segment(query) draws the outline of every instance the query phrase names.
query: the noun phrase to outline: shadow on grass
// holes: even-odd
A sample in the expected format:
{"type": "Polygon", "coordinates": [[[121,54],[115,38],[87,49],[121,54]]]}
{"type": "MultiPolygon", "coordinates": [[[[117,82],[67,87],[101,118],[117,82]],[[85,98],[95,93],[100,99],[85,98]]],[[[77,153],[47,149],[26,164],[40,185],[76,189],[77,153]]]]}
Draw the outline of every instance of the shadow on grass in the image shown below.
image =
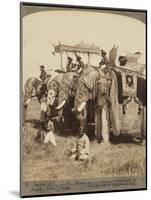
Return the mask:
{"type": "Polygon", "coordinates": [[[33,128],[39,129],[40,127],[41,129],[41,124],[40,120],[34,119],[29,119],[25,121],[25,125],[27,123],[32,124],[33,128]]]}
{"type": "MultiPolygon", "coordinates": [[[[139,137],[135,137],[129,134],[130,135],[122,134],[118,136],[116,136],[112,133],[110,133],[110,140],[112,144],[133,144],[140,145],[141,143],[141,138],[139,137]]],[[[75,125],[73,129],[73,126],[69,128],[70,127],[64,127],[63,125],[56,123],[54,123],[55,129],[55,134],[67,138],[71,136],[77,136],[78,132],[77,126],[75,125]]],[[[33,119],[29,119],[25,121],[25,124],[30,124],[33,128],[38,129],[40,129],[42,125],[40,121],[41,120],[33,119]]],[[[87,132],[88,138],[89,136],[90,141],[95,141],[96,139],[93,129],[88,129],[87,132]]]]}
{"type": "Polygon", "coordinates": [[[118,136],[114,136],[111,132],[110,139],[111,143],[114,144],[122,144],[120,143],[125,144],[134,144],[139,145],[141,141],[140,142],[140,138],[131,136],[132,135],[125,135],[123,134],[122,136],[122,134],[118,136]]]}

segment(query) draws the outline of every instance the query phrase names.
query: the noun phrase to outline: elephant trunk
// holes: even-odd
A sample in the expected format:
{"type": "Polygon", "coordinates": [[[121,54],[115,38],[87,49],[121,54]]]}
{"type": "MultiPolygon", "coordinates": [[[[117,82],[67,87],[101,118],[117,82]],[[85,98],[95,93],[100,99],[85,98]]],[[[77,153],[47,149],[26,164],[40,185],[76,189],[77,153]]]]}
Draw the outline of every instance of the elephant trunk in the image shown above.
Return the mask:
{"type": "Polygon", "coordinates": [[[61,89],[58,96],[58,106],[55,108],[58,110],[62,109],[67,101],[67,100],[69,97],[69,91],[70,93],[69,88],[65,90],[62,86],[60,89],[61,89]]]}
{"type": "Polygon", "coordinates": [[[28,106],[30,102],[31,98],[26,94],[24,96],[23,102],[24,108],[28,106]]]}
{"type": "Polygon", "coordinates": [[[57,91],[53,89],[49,89],[51,90],[48,90],[47,101],[47,105],[53,106],[54,103],[56,99],[57,91]]]}

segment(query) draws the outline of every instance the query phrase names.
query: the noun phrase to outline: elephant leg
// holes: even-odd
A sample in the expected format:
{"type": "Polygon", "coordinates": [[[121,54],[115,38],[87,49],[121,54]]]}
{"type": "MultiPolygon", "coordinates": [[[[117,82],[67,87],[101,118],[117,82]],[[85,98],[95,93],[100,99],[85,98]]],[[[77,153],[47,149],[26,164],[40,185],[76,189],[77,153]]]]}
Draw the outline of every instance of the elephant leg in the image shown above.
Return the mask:
{"type": "Polygon", "coordinates": [[[87,123],[86,121],[87,119],[87,111],[85,107],[81,113],[82,118],[81,116],[80,126],[81,128],[81,126],[85,128],[84,129],[87,133],[87,125],[86,127],[87,123]]]}
{"type": "Polygon", "coordinates": [[[43,122],[46,120],[46,112],[42,110],[41,109],[40,116],[40,121],[43,122]]]}
{"type": "Polygon", "coordinates": [[[22,122],[24,125],[25,120],[26,122],[27,110],[27,106],[23,106],[23,118],[22,122]]]}
{"type": "Polygon", "coordinates": [[[107,113],[107,109],[103,109],[105,108],[103,106],[102,111],[101,119],[102,123],[102,135],[103,143],[109,143],[109,127],[107,113]]]}
{"type": "Polygon", "coordinates": [[[146,122],[145,115],[145,108],[143,107],[141,115],[141,135],[140,140],[141,144],[145,145],[143,144],[145,144],[145,126],[146,122]]]}
{"type": "Polygon", "coordinates": [[[44,129],[45,124],[47,120],[47,107],[46,103],[42,102],[41,105],[40,119],[41,123],[44,129]]]}
{"type": "Polygon", "coordinates": [[[87,118],[87,112],[85,107],[82,111],[83,112],[78,113],[77,118],[79,121],[78,128],[83,127],[85,131],[86,132],[87,132],[86,128],[87,129],[86,123],[87,124],[86,120],[87,118]]]}
{"type": "Polygon", "coordinates": [[[99,143],[100,141],[101,143],[101,138],[102,140],[101,135],[101,129],[102,125],[101,114],[101,109],[100,108],[96,108],[95,115],[95,135],[99,143]]]}
{"type": "Polygon", "coordinates": [[[58,111],[58,112],[56,124],[57,124],[57,129],[59,133],[60,134],[62,134],[60,135],[64,134],[66,125],[65,124],[64,116],[64,112],[63,108],[58,111]]]}

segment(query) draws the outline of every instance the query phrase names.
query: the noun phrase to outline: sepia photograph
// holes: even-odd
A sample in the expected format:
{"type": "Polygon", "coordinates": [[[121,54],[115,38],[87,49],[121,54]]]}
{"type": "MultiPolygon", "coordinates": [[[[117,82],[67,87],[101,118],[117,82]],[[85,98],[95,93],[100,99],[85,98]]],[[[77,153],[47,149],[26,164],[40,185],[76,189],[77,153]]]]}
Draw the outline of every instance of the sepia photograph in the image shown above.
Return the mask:
{"type": "Polygon", "coordinates": [[[21,120],[20,143],[21,148],[20,159],[21,166],[20,175],[21,197],[51,195],[86,193],[138,190],[145,190],[147,181],[146,136],[146,115],[147,110],[146,89],[146,72],[147,68],[146,64],[147,46],[146,42],[147,10],[141,10],[106,8],[79,6],[62,5],[29,3],[20,3],[20,63],[21,81],[20,85],[21,93],[21,120]]]}

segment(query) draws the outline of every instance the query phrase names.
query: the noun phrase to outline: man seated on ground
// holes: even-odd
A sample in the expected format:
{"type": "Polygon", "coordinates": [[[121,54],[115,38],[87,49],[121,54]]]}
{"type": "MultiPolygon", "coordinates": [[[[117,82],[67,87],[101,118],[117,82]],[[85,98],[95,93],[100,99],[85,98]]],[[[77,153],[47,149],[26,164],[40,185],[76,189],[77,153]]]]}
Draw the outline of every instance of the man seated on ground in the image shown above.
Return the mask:
{"type": "Polygon", "coordinates": [[[56,145],[56,141],[54,135],[54,126],[53,122],[49,120],[47,125],[46,132],[44,140],[45,145],[46,143],[50,143],[54,145],[55,147],[56,145]]]}
{"type": "Polygon", "coordinates": [[[50,143],[54,146],[56,146],[56,142],[54,134],[54,127],[53,122],[49,120],[47,124],[47,122],[43,123],[43,125],[40,130],[39,130],[37,134],[36,141],[39,143],[46,143],[44,144],[50,143]]]}
{"type": "Polygon", "coordinates": [[[71,153],[70,158],[72,159],[84,161],[82,160],[88,160],[88,159],[90,155],[90,144],[88,136],[84,133],[84,128],[82,127],[80,127],[79,133],[75,142],[71,150],[71,153]]]}

